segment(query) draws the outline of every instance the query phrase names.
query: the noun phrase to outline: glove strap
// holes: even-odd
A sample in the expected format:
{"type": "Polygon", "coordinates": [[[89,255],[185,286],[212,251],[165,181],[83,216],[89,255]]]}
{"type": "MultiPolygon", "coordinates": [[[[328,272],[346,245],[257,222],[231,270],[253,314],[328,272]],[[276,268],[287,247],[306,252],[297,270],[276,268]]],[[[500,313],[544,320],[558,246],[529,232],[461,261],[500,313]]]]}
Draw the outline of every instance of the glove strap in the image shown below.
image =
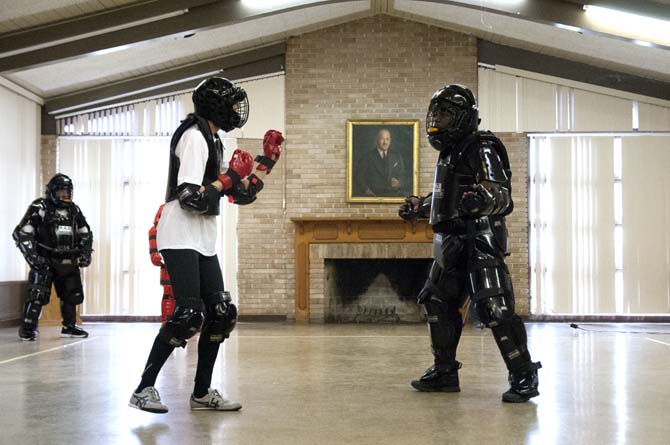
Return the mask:
{"type": "Polygon", "coordinates": [[[241,182],[241,178],[235,171],[228,167],[228,170],[224,173],[219,174],[218,177],[219,181],[223,184],[223,190],[229,189],[241,182]]]}
{"type": "Polygon", "coordinates": [[[266,167],[268,172],[269,173],[276,163],[277,162],[263,155],[258,155],[255,159],[255,161],[262,165],[266,167]]]}

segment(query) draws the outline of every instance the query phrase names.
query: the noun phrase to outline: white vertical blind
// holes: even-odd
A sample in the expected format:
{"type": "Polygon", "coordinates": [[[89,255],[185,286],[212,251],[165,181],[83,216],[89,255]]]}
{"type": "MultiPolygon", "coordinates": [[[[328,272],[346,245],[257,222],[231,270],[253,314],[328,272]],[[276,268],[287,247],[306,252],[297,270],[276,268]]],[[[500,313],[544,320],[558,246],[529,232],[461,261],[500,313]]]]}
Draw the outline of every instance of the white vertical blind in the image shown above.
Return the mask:
{"type": "Polygon", "coordinates": [[[532,290],[534,302],[534,312],[546,314],[589,314],[614,312],[614,246],[613,242],[614,220],[613,195],[613,137],[548,137],[531,138],[531,204],[530,212],[532,237],[531,246],[532,290]]]}
{"type": "Polygon", "coordinates": [[[20,281],[26,279],[26,265],[10,234],[23,216],[30,203],[41,194],[39,173],[40,121],[40,105],[0,86],[0,133],[2,137],[0,148],[0,189],[4,191],[3,198],[4,203],[0,225],[0,257],[4,258],[0,271],[0,281],[20,281]]]}
{"type": "Polygon", "coordinates": [[[478,103],[480,110],[480,117],[482,120],[480,128],[493,129],[497,129],[497,131],[517,131],[517,109],[518,103],[517,96],[516,77],[486,69],[479,69],[479,94],[478,103]]]}
{"type": "Polygon", "coordinates": [[[180,120],[193,110],[190,92],[135,104],[126,105],[57,119],[57,130],[59,135],[89,136],[169,136],[179,124],[180,120]]]}
{"type": "Polygon", "coordinates": [[[520,88],[518,92],[519,102],[517,107],[518,111],[518,130],[531,128],[535,131],[553,131],[557,129],[556,120],[556,109],[557,87],[556,85],[531,79],[519,78],[517,83],[519,84],[520,88]]]}
{"type": "Polygon", "coordinates": [[[623,172],[622,178],[623,188],[623,259],[624,309],[628,313],[670,313],[670,234],[668,230],[670,226],[670,174],[670,137],[650,137],[623,138],[622,156],[623,172]]]}
{"type": "Polygon", "coordinates": [[[558,131],[563,132],[574,131],[595,132],[630,131],[634,130],[634,116],[639,118],[639,131],[670,131],[670,102],[603,88],[597,88],[589,85],[558,78],[538,75],[525,71],[506,68],[495,70],[481,66],[478,72],[478,100],[482,122],[480,128],[501,132],[547,132],[558,131]],[[634,111],[635,102],[639,110],[639,114],[634,111]]]}
{"type": "Polygon", "coordinates": [[[644,103],[640,103],[638,108],[639,110],[639,131],[664,131],[670,129],[670,108],[644,103]]]}
{"type": "Polygon", "coordinates": [[[573,254],[572,313],[615,313],[615,304],[614,281],[611,276],[615,268],[613,235],[614,237],[614,202],[613,137],[574,137],[572,141],[572,233],[573,254]]]}
{"type": "Polygon", "coordinates": [[[573,131],[592,131],[596,130],[609,131],[628,131],[632,130],[632,101],[628,99],[622,99],[614,97],[582,90],[574,89],[573,94],[573,117],[574,126],[573,131]]]}
{"type": "Polygon", "coordinates": [[[621,134],[612,136],[586,135],[530,135],[530,173],[529,216],[531,225],[530,250],[532,312],[542,314],[654,314],[670,312],[670,238],[666,229],[670,221],[670,179],[666,173],[670,168],[670,136],[621,134]]]}

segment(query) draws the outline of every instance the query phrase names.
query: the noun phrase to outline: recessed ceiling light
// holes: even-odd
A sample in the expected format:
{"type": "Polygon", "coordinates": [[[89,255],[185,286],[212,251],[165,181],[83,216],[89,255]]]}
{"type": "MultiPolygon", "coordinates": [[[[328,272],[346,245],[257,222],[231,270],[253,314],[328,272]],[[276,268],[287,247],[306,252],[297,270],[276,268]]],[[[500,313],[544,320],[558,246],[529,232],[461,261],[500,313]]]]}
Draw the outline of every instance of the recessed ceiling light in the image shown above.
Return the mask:
{"type": "Polygon", "coordinates": [[[613,34],[632,38],[638,41],[650,42],[668,46],[670,46],[670,21],[598,6],[589,5],[585,5],[584,8],[587,18],[593,22],[598,28],[596,31],[603,31],[613,34]]]}

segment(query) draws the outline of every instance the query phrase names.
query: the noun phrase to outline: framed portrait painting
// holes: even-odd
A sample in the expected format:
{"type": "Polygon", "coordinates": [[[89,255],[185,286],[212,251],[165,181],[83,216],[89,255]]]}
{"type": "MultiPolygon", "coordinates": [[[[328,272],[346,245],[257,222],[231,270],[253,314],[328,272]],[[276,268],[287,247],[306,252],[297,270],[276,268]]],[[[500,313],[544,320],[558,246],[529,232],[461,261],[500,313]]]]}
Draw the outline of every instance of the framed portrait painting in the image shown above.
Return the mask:
{"type": "Polygon", "coordinates": [[[418,168],[419,120],[347,120],[347,173],[346,190],[348,202],[378,202],[401,203],[407,195],[418,195],[418,168]]]}

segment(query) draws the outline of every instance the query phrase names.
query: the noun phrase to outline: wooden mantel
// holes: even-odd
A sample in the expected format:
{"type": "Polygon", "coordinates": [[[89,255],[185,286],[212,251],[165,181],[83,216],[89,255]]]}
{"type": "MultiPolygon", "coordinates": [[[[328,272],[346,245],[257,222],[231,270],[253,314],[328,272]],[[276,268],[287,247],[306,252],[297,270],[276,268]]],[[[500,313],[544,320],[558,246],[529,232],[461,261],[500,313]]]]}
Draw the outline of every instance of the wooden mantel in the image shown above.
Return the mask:
{"type": "Polygon", "coordinates": [[[295,257],[295,308],[297,321],[308,321],[310,312],[309,305],[309,244],[318,243],[432,243],[433,231],[427,220],[419,221],[415,223],[406,222],[397,217],[388,216],[368,217],[346,217],[306,216],[290,218],[295,225],[294,253],[295,257]]]}

